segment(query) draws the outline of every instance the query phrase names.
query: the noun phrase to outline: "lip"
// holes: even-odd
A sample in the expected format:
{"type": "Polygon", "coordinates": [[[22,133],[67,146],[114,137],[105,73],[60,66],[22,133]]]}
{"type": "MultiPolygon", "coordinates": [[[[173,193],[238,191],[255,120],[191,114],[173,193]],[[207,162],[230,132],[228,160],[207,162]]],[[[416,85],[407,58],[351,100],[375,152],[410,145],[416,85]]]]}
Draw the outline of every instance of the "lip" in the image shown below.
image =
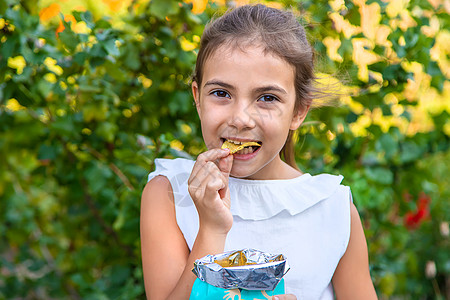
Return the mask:
{"type": "Polygon", "coordinates": [[[233,154],[233,159],[236,160],[249,160],[255,157],[258,153],[262,147],[258,147],[257,150],[251,153],[245,154],[236,154],[238,153],[233,154]]]}

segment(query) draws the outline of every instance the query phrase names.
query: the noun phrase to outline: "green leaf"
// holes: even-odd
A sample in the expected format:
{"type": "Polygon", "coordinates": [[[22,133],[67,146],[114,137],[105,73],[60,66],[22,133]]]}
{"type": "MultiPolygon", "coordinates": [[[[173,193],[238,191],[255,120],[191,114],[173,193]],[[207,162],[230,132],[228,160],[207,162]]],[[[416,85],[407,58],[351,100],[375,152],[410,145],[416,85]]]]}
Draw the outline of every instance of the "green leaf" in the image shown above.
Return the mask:
{"type": "Polygon", "coordinates": [[[118,130],[118,126],[115,124],[108,122],[104,122],[100,124],[100,126],[96,129],[95,133],[102,137],[107,141],[109,142],[113,142],[116,134],[118,130]]]}
{"type": "Polygon", "coordinates": [[[116,40],[108,40],[103,43],[103,46],[105,50],[106,50],[108,54],[113,56],[117,56],[120,54],[119,50],[115,44],[116,40]]]}
{"type": "Polygon", "coordinates": [[[116,80],[121,82],[125,82],[127,79],[128,78],[126,73],[125,73],[123,69],[121,69],[119,65],[112,62],[108,60],[106,60],[104,66],[107,72],[107,74],[116,80]]]}
{"type": "Polygon", "coordinates": [[[120,284],[126,281],[131,275],[131,274],[130,270],[128,266],[123,266],[117,265],[113,267],[111,271],[112,275],[111,279],[112,279],[113,284],[116,285],[120,284]]]}
{"type": "Polygon", "coordinates": [[[83,66],[85,61],[87,57],[87,53],[85,52],[79,52],[74,55],[73,59],[79,66],[83,66]]]}
{"type": "Polygon", "coordinates": [[[89,55],[93,57],[97,57],[104,58],[107,54],[106,50],[105,52],[105,48],[101,43],[98,43],[94,44],[89,52],[89,55]]]}
{"type": "Polygon", "coordinates": [[[98,121],[102,121],[106,120],[107,116],[108,108],[107,104],[103,102],[99,102],[95,101],[97,102],[90,102],[84,105],[82,109],[83,117],[84,121],[86,122],[90,122],[95,120],[98,121]]]}
{"type": "Polygon", "coordinates": [[[373,168],[366,168],[365,171],[366,176],[371,180],[385,185],[389,185],[393,183],[393,173],[388,169],[381,167],[375,167],[373,168]]]}
{"type": "Polygon", "coordinates": [[[0,51],[0,55],[1,53],[3,57],[13,57],[16,50],[16,46],[17,48],[19,44],[18,36],[10,36],[12,37],[8,37],[5,42],[1,44],[0,51]]]}
{"type": "Polygon", "coordinates": [[[108,179],[112,177],[112,173],[108,167],[103,164],[99,162],[95,162],[90,165],[83,173],[88,182],[90,188],[92,193],[96,194],[106,188],[108,184],[108,179]]]}
{"type": "Polygon", "coordinates": [[[74,52],[79,43],[78,39],[77,34],[73,32],[67,22],[64,21],[65,25],[65,27],[64,31],[60,32],[58,35],[59,38],[63,44],[70,52],[74,52]]]}
{"type": "Polygon", "coordinates": [[[128,67],[133,70],[138,70],[141,65],[138,49],[137,47],[132,44],[130,44],[124,47],[125,54],[125,57],[124,64],[128,67]]]}
{"type": "Polygon", "coordinates": [[[77,21],[78,22],[83,21],[86,23],[87,27],[91,29],[94,28],[95,23],[94,22],[92,14],[90,11],[85,11],[83,12],[79,11],[73,11],[72,13],[73,15],[77,21]]]}
{"type": "Polygon", "coordinates": [[[43,79],[41,81],[40,79],[38,83],[37,84],[37,88],[42,96],[45,97],[52,91],[53,84],[50,83],[43,79]]]}
{"type": "Polygon", "coordinates": [[[49,145],[43,144],[39,147],[38,154],[38,159],[43,160],[48,159],[52,160],[56,158],[57,152],[55,148],[55,147],[49,145]]]}
{"type": "Polygon", "coordinates": [[[376,145],[376,149],[379,151],[383,151],[387,160],[391,159],[397,154],[398,150],[399,149],[398,144],[394,138],[389,134],[384,134],[377,140],[376,145]]]}
{"type": "Polygon", "coordinates": [[[430,61],[428,65],[426,67],[426,73],[427,73],[432,76],[442,76],[442,73],[438,64],[434,61],[430,61]]]}
{"type": "Polygon", "coordinates": [[[64,136],[71,136],[74,134],[75,128],[73,121],[71,118],[59,118],[55,120],[57,121],[52,122],[51,125],[52,130],[56,133],[60,134],[64,136]]]}
{"type": "Polygon", "coordinates": [[[416,160],[420,158],[423,152],[421,148],[415,143],[410,141],[407,141],[401,144],[401,146],[400,161],[403,163],[407,163],[416,160]]]}
{"type": "Polygon", "coordinates": [[[172,0],[152,0],[150,3],[150,13],[154,16],[162,20],[164,20],[166,16],[169,16],[177,14],[180,8],[178,4],[178,1],[172,0]]]}
{"type": "Polygon", "coordinates": [[[8,7],[7,1],[1,1],[0,4],[0,14],[3,15],[8,7]]]}

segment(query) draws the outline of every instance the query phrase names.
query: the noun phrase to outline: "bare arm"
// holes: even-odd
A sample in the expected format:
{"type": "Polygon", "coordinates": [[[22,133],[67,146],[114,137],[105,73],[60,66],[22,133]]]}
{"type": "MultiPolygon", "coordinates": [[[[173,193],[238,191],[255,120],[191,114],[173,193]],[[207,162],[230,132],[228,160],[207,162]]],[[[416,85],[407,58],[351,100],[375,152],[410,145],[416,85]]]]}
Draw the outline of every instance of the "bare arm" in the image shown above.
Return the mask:
{"type": "Polygon", "coordinates": [[[225,238],[221,236],[213,236],[199,232],[191,253],[176,222],[175,211],[171,187],[167,177],[157,176],[147,184],[142,195],[141,212],[141,244],[144,279],[147,298],[153,300],[165,299],[169,298],[174,299],[188,299],[196,276],[191,272],[194,260],[210,253],[218,253],[223,251],[225,238]]]}
{"type": "Polygon", "coordinates": [[[370,276],[369,269],[368,254],[367,245],[359,215],[356,208],[352,202],[351,207],[351,230],[349,243],[346,251],[339,263],[335,272],[332,280],[337,299],[356,299],[365,299],[369,300],[374,299],[378,299],[370,276]]]}
{"type": "MultiPolygon", "coordinates": [[[[174,200],[171,185],[166,177],[158,176],[152,179],[146,186],[143,192],[141,203],[141,248],[145,287],[147,298],[153,300],[176,299],[189,299],[191,289],[196,277],[191,271],[195,260],[209,254],[214,254],[223,252],[228,230],[218,230],[218,219],[217,211],[226,214],[226,210],[220,207],[214,212],[212,208],[210,214],[216,215],[215,224],[210,224],[211,217],[205,213],[205,205],[220,204],[219,190],[225,194],[222,181],[217,179],[221,178],[219,169],[205,172],[206,165],[214,169],[212,165],[206,163],[208,155],[205,160],[198,159],[199,163],[194,169],[190,179],[202,179],[198,181],[200,189],[197,195],[201,199],[196,204],[200,217],[200,228],[191,252],[190,252],[183,235],[178,226],[176,221],[174,200]],[[207,179],[210,174],[214,174],[214,180],[207,179]]],[[[228,217],[232,217],[228,207],[228,217]]],[[[199,199],[193,196],[194,202],[199,199]]]]}

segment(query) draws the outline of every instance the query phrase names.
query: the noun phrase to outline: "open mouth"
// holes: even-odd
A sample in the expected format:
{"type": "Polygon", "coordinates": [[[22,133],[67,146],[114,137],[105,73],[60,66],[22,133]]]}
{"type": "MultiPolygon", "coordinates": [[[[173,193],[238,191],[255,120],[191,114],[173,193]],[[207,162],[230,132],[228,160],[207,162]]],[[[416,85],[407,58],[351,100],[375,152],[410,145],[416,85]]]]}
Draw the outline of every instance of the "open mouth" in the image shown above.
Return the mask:
{"type": "Polygon", "coordinates": [[[233,154],[243,155],[252,153],[262,146],[262,142],[258,141],[238,141],[222,138],[221,137],[222,145],[222,149],[226,148],[230,149],[230,153],[233,154]]]}

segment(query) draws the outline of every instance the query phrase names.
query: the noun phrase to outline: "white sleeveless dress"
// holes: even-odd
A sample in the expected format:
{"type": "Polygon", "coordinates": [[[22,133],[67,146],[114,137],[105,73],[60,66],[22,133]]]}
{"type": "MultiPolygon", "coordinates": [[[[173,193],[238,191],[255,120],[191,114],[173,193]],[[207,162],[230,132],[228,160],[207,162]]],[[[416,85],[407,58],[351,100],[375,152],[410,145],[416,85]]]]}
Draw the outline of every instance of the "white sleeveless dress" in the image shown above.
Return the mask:
{"type": "MultiPolygon", "coordinates": [[[[249,180],[230,177],[229,182],[231,201],[231,211],[234,219],[233,226],[227,237],[225,251],[251,248],[275,254],[282,253],[287,257],[290,269],[285,276],[286,293],[295,294],[298,300],[321,299],[334,299],[331,280],[339,261],[346,250],[350,235],[350,213],[351,193],[349,187],[340,184],[344,177],[326,174],[316,175],[305,174],[296,178],[285,180],[249,180]]],[[[164,159],[155,159],[156,170],[149,174],[148,181],[158,175],[166,176],[170,182],[174,193],[177,223],[184,236],[188,246],[192,249],[199,227],[198,213],[188,191],[187,183],[194,164],[192,160],[179,158],[174,160],[164,159]]]]}

